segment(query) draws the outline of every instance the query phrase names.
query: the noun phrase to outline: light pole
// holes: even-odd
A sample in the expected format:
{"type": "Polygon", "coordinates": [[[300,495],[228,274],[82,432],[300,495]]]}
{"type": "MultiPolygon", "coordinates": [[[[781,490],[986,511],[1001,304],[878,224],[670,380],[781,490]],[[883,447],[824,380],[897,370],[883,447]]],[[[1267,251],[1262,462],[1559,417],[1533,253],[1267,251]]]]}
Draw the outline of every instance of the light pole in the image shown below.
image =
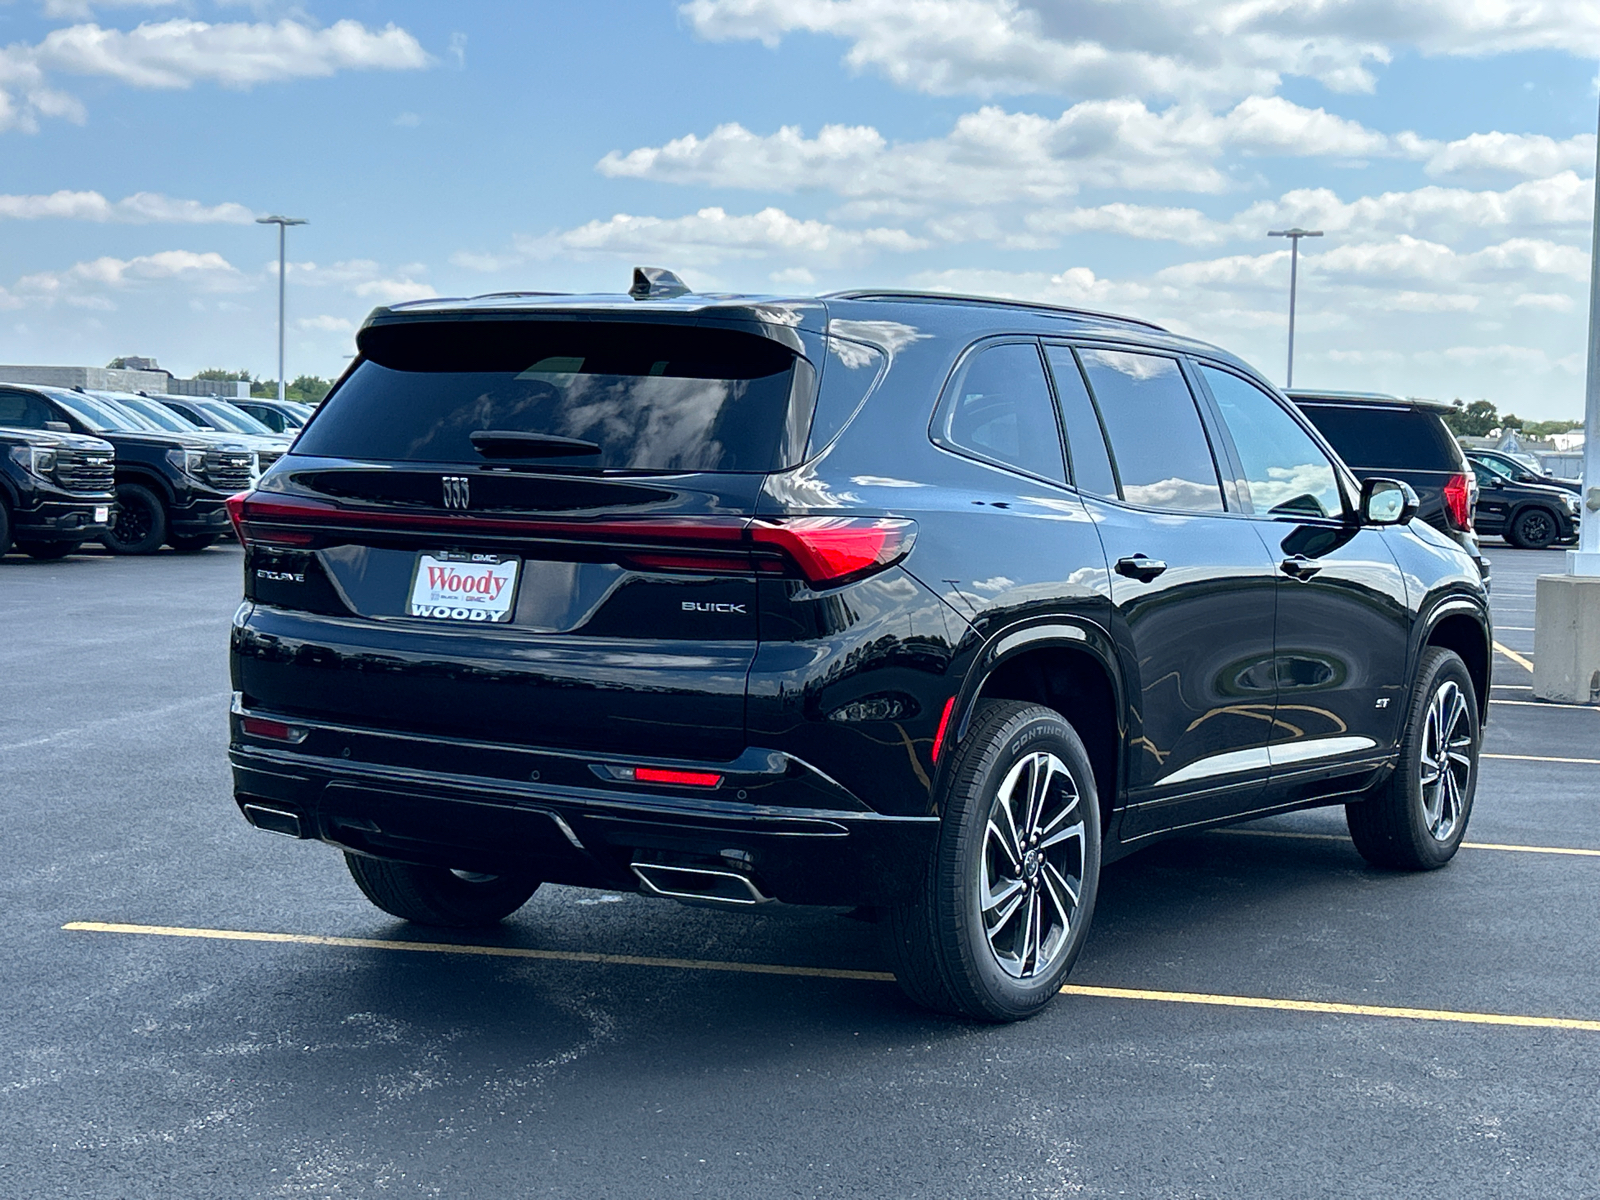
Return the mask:
{"type": "Polygon", "coordinates": [[[1301,238],[1323,236],[1323,231],[1313,231],[1297,228],[1280,231],[1268,231],[1268,237],[1285,237],[1291,239],[1291,282],[1289,308],[1288,353],[1286,389],[1293,386],[1294,343],[1298,260],[1298,243],[1301,238]]]}
{"type": "Polygon", "coordinates": [[[279,226],[279,276],[277,397],[280,402],[285,399],[285,322],[286,227],[308,224],[307,220],[276,215],[257,218],[257,223],[279,226]]]}

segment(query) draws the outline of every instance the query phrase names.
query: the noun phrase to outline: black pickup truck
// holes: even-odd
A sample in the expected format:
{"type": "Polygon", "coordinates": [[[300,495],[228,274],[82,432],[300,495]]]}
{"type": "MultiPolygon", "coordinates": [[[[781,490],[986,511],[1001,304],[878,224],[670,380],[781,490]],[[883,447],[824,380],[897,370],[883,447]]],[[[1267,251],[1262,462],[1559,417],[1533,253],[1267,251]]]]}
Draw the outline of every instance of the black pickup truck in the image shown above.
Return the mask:
{"type": "Polygon", "coordinates": [[[235,447],[163,429],[119,404],[78,391],[42,386],[0,385],[6,392],[28,396],[36,402],[39,421],[63,424],[72,432],[103,438],[115,449],[115,487],[118,509],[111,527],[100,534],[103,544],[115,554],[146,554],[166,544],[183,553],[203,549],[230,530],[224,502],[228,496],[249,488],[257,475],[255,453],[243,446],[235,447]]]}
{"type": "Polygon", "coordinates": [[[114,448],[102,439],[64,432],[65,426],[36,409],[29,395],[0,386],[0,558],[14,545],[35,559],[57,559],[73,552],[85,541],[102,536],[108,531],[115,507],[113,487],[114,448]]]}

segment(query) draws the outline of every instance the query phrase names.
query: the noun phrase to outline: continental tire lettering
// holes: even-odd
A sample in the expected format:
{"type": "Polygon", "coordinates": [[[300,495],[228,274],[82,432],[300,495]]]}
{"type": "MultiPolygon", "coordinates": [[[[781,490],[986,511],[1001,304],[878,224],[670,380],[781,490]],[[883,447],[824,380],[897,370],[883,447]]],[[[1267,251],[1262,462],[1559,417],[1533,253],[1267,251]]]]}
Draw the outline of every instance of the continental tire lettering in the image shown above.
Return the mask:
{"type": "Polygon", "coordinates": [[[1042,737],[1049,737],[1054,731],[1047,726],[1037,726],[1024,732],[1014,739],[1009,748],[1009,753],[1013,755],[1019,754],[1030,743],[1042,737]]]}

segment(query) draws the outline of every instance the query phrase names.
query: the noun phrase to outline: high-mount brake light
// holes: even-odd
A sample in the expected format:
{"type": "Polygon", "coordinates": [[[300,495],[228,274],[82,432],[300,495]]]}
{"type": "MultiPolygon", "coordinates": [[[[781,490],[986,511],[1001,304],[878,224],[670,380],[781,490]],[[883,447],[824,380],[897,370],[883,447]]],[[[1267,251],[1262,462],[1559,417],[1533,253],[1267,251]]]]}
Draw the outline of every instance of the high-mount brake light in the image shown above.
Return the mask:
{"type": "Polygon", "coordinates": [[[1472,532],[1472,498],[1468,475],[1457,474],[1450,477],[1443,487],[1443,497],[1449,522],[1455,529],[1465,532],[1472,532]]]}
{"type": "Polygon", "coordinates": [[[881,518],[798,517],[758,519],[749,528],[754,543],[779,549],[786,553],[812,586],[830,586],[896,563],[908,553],[915,535],[915,522],[903,519],[881,518]]]}

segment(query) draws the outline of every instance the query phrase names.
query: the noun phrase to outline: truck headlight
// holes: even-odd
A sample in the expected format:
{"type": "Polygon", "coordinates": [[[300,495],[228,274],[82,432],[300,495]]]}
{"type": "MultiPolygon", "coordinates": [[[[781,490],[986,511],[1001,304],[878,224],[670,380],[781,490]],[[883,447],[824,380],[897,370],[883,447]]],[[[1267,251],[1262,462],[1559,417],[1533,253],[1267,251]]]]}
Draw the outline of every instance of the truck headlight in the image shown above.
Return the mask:
{"type": "Polygon", "coordinates": [[[172,449],[167,452],[167,459],[174,469],[198,482],[204,482],[206,452],[196,450],[172,449]]]}
{"type": "Polygon", "coordinates": [[[1577,517],[1582,513],[1582,501],[1577,495],[1569,494],[1565,494],[1564,500],[1569,512],[1572,516],[1577,517]]]}
{"type": "Polygon", "coordinates": [[[27,472],[44,481],[49,481],[57,463],[57,452],[53,449],[25,445],[11,448],[10,457],[27,472]]]}

